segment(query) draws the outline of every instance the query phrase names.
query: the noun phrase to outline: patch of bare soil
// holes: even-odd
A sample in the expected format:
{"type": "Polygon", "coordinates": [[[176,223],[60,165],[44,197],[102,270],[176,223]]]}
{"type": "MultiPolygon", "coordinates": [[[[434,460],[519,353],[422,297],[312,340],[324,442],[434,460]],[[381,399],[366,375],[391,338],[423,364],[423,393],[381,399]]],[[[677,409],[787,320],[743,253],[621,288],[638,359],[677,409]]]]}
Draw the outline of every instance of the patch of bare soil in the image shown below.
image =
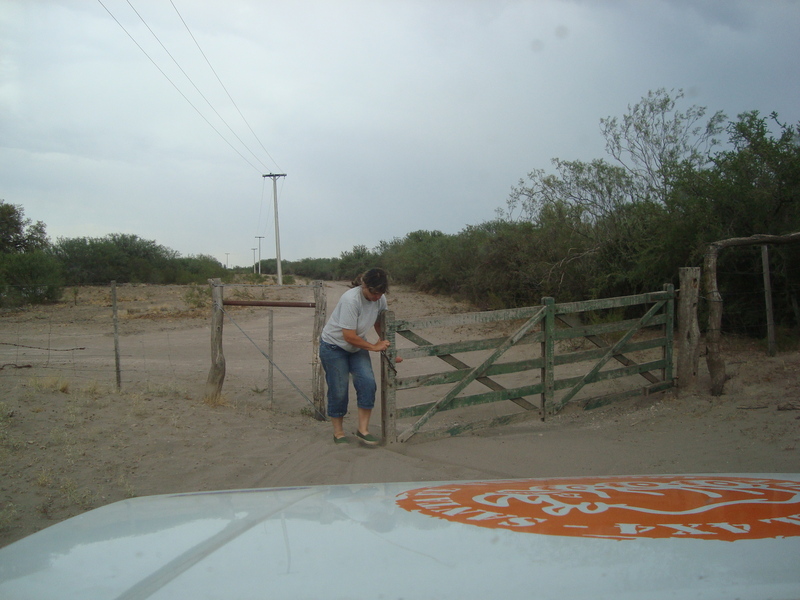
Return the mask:
{"type": "MultiPolygon", "coordinates": [[[[0,314],[0,546],[94,507],[135,496],[209,490],[320,484],[561,476],[678,473],[775,473],[800,471],[800,356],[796,351],[769,358],[757,344],[728,339],[724,353],[730,375],[724,396],[711,397],[705,372],[696,391],[631,398],[588,412],[574,405],[544,423],[538,420],[423,443],[415,442],[373,449],[332,443],[330,425],[312,418],[308,402],[277,372],[272,399],[265,393],[266,362],[259,351],[267,341],[265,311],[257,308],[233,308],[225,328],[228,369],[222,401],[212,406],[202,400],[210,359],[208,293],[203,286],[120,286],[117,291],[123,370],[123,388],[115,388],[110,289],[82,287],[57,304],[0,314]]],[[[307,309],[275,309],[276,363],[309,396],[310,315],[307,309]]],[[[389,297],[390,307],[402,319],[470,311],[469,306],[395,287],[389,297]]],[[[308,301],[308,288],[269,289],[241,287],[230,291],[231,297],[308,301]]],[[[326,283],[329,311],[346,288],[342,283],[326,283]]]]}

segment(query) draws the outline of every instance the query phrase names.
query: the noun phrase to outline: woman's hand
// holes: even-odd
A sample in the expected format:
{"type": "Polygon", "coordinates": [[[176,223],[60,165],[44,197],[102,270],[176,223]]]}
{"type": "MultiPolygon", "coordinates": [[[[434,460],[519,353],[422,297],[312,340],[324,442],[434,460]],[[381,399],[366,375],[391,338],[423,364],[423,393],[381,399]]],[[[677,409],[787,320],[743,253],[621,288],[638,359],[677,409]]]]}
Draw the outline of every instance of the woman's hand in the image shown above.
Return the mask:
{"type": "Polygon", "coordinates": [[[388,340],[379,340],[378,342],[373,345],[373,351],[377,352],[381,352],[387,350],[390,346],[390,344],[388,340]]]}

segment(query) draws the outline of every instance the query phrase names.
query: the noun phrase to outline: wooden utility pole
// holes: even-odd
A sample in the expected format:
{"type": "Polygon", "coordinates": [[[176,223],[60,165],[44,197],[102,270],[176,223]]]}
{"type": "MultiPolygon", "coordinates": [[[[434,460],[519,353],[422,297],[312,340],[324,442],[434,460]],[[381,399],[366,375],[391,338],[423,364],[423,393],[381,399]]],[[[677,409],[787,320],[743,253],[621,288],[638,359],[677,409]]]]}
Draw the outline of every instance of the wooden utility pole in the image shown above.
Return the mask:
{"type": "Polygon", "coordinates": [[[283,285],[282,276],[282,270],[280,248],[279,222],[278,215],[277,190],[276,182],[278,177],[286,177],[286,174],[273,174],[272,173],[262,175],[262,177],[266,178],[268,177],[272,179],[273,185],[274,215],[275,227],[276,249],[277,277],[277,281],[278,285],[283,285]]]}

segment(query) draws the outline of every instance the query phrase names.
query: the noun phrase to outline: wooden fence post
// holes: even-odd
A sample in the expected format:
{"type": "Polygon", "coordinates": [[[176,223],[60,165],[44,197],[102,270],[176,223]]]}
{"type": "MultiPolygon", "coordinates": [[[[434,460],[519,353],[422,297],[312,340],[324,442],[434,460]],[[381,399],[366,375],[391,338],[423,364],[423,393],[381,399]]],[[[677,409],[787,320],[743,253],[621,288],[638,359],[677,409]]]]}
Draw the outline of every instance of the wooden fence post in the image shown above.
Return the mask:
{"type": "Polygon", "coordinates": [[[211,366],[208,376],[205,389],[205,400],[216,400],[220,397],[225,375],[225,360],[222,347],[224,314],[223,309],[223,286],[220,279],[209,280],[212,292],[211,346],[211,366]]]}
{"type": "Polygon", "coordinates": [[[379,320],[380,338],[390,341],[390,348],[380,355],[381,374],[381,413],[382,435],[385,444],[394,444],[398,442],[397,427],[396,394],[396,373],[394,365],[396,364],[396,336],[394,327],[390,325],[394,322],[394,311],[384,311],[380,313],[379,320]]]}
{"type": "Polygon", "coordinates": [[[682,390],[691,389],[696,383],[698,373],[700,350],[700,332],[698,318],[698,310],[700,279],[700,267],[686,267],[679,269],[680,277],[680,290],[678,306],[678,318],[679,348],[677,366],[678,387],[682,390]]]}
{"type": "Polygon", "coordinates": [[[774,318],[772,297],[768,247],[766,244],[762,246],[762,266],[765,298],[767,325],[768,355],[772,357],[776,355],[776,342],[774,318]]]}
{"type": "Polygon", "coordinates": [[[674,284],[664,284],[664,290],[670,294],[670,299],[665,303],[664,312],[666,321],[664,326],[665,344],[663,351],[664,367],[662,370],[662,381],[668,382],[673,382],[674,378],[673,372],[674,356],[674,328],[675,318],[674,314],[675,300],[674,284]]]}
{"type": "Polygon", "coordinates": [[[274,363],[275,359],[274,352],[274,312],[271,308],[267,310],[268,333],[267,353],[269,357],[268,363],[267,384],[267,406],[272,409],[274,397],[274,363]]]}
{"type": "Polygon", "coordinates": [[[555,393],[554,389],[555,373],[554,361],[555,357],[555,314],[554,310],[555,302],[554,298],[550,297],[543,297],[542,302],[546,312],[543,322],[542,330],[544,335],[541,344],[541,352],[542,362],[541,375],[542,389],[540,405],[540,418],[544,421],[547,415],[547,411],[553,409],[553,404],[555,393]]]}
{"type": "Polygon", "coordinates": [[[787,244],[800,242],[800,231],[790,234],[777,236],[759,234],[744,238],[733,238],[712,242],[706,251],[704,259],[704,286],[709,307],[708,330],[706,337],[707,347],[707,361],[712,382],[711,394],[717,396],[721,395],[726,378],[724,361],[720,351],[722,312],[722,299],[717,287],[716,269],[718,253],[722,248],[758,244],[787,244]]]}
{"type": "Polygon", "coordinates": [[[327,309],[327,303],[325,289],[322,281],[313,281],[315,310],[314,323],[312,337],[312,392],[313,402],[316,409],[314,415],[317,420],[325,420],[326,410],[324,379],[324,371],[319,356],[319,351],[320,337],[326,321],[327,309]]]}
{"type": "Polygon", "coordinates": [[[111,283],[112,305],[113,319],[114,343],[115,364],[116,378],[116,387],[118,391],[121,390],[121,375],[120,352],[119,336],[118,317],[117,292],[116,289],[116,280],[112,280],[111,283]]]}
{"type": "Polygon", "coordinates": [[[721,329],[723,308],[721,295],[718,290],[716,272],[718,255],[720,248],[719,244],[711,243],[706,251],[704,258],[703,274],[705,294],[709,307],[708,326],[706,336],[706,343],[707,349],[706,358],[711,380],[711,395],[716,396],[722,395],[726,377],[724,360],[721,354],[721,329]]]}

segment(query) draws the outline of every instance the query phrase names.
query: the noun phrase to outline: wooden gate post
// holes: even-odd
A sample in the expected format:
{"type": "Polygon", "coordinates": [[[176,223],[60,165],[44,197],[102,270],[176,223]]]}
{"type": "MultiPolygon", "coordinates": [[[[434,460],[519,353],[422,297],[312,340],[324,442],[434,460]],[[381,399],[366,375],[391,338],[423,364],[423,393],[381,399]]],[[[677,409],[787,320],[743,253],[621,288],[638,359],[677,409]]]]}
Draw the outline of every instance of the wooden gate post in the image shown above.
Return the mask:
{"type": "Polygon", "coordinates": [[[390,341],[390,347],[380,356],[381,390],[381,414],[382,436],[385,444],[394,444],[398,442],[397,427],[396,394],[396,371],[394,366],[396,362],[396,336],[394,326],[394,311],[384,311],[380,313],[379,320],[380,338],[390,341]]]}
{"type": "Polygon", "coordinates": [[[542,328],[544,334],[541,344],[541,351],[542,363],[541,374],[542,390],[540,404],[540,417],[543,422],[548,412],[553,410],[555,394],[554,384],[555,378],[555,368],[554,364],[555,354],[555,314],[554,310],[555,302],[554,297],[543,297],[542,304],[545,308],[546,312],[542,328]]]}
{"type": "Polygon", "coordinates": [[[324,378],[324,371],[319,356],[320,337],[327,318],[327,303],[325,289],[322,281],[313,281],[315,313],[312,340],[312,394],[315,411],[314,415],[317,420],[324,420],[326,413],[324,378]]]}
{"type": "Polygon", "coordinates": [[[678,387],[682,390],[689,390],[696,384],[698,372],[700,351],[700,332],[698,318],[698,310],[700,279],[700,267],[686,267],[679,269],[680,279],[680,290],[678,306],[678,318],[679,348],[677,366],[677,373],[678,387]]]}
{"type": "Polygon", "coordinates": [[[773,309],[772,294],[770,277],[769,254],[768,247],[766,244],[762,246],[762,266],[764,286],[767,324],[768,355],[772,357],[776,356],[776,345],[775,326],[773,309]]]}
{"type": "Polygon", "coordinates": [[[716,396],[722,395],[726,378],[724,359],[721,354],[721,335],[722,313],[723,309],[722,298],[718,290],[716,272],[718,255],[720,248],[719,244],[711,243],[706,251],[704,258],[703,272],[705,295],[709,306],[708,327],[706,335],[706,343],[707,349],[706,358],[711,380],[711,395],[716,396]]]}
{"type": "Polygon", "coordinates": [[[674,313],[675,309],[675,299],[674,284],[664,284],[664,289],[670,296],[664,307],[665,323],[664,327],[665,343],[663,350],[663,356],[664,366],[662,369],[662,381],[669,382],[672,387],[674,384],[674,376],[673,372],[674,358],[674,329],[675,317],[674,313]]]}
{"type": "Polygon", "coordinates": [[[217,400],[220,396],[225,376],[226,366],[222,348],[224,313],[223,308],[223,286],[220,279],[209,280],[212,291],[211,347],[211,360],[212,364],[209,372],[205,388],[205,400],[217,400]]]}

